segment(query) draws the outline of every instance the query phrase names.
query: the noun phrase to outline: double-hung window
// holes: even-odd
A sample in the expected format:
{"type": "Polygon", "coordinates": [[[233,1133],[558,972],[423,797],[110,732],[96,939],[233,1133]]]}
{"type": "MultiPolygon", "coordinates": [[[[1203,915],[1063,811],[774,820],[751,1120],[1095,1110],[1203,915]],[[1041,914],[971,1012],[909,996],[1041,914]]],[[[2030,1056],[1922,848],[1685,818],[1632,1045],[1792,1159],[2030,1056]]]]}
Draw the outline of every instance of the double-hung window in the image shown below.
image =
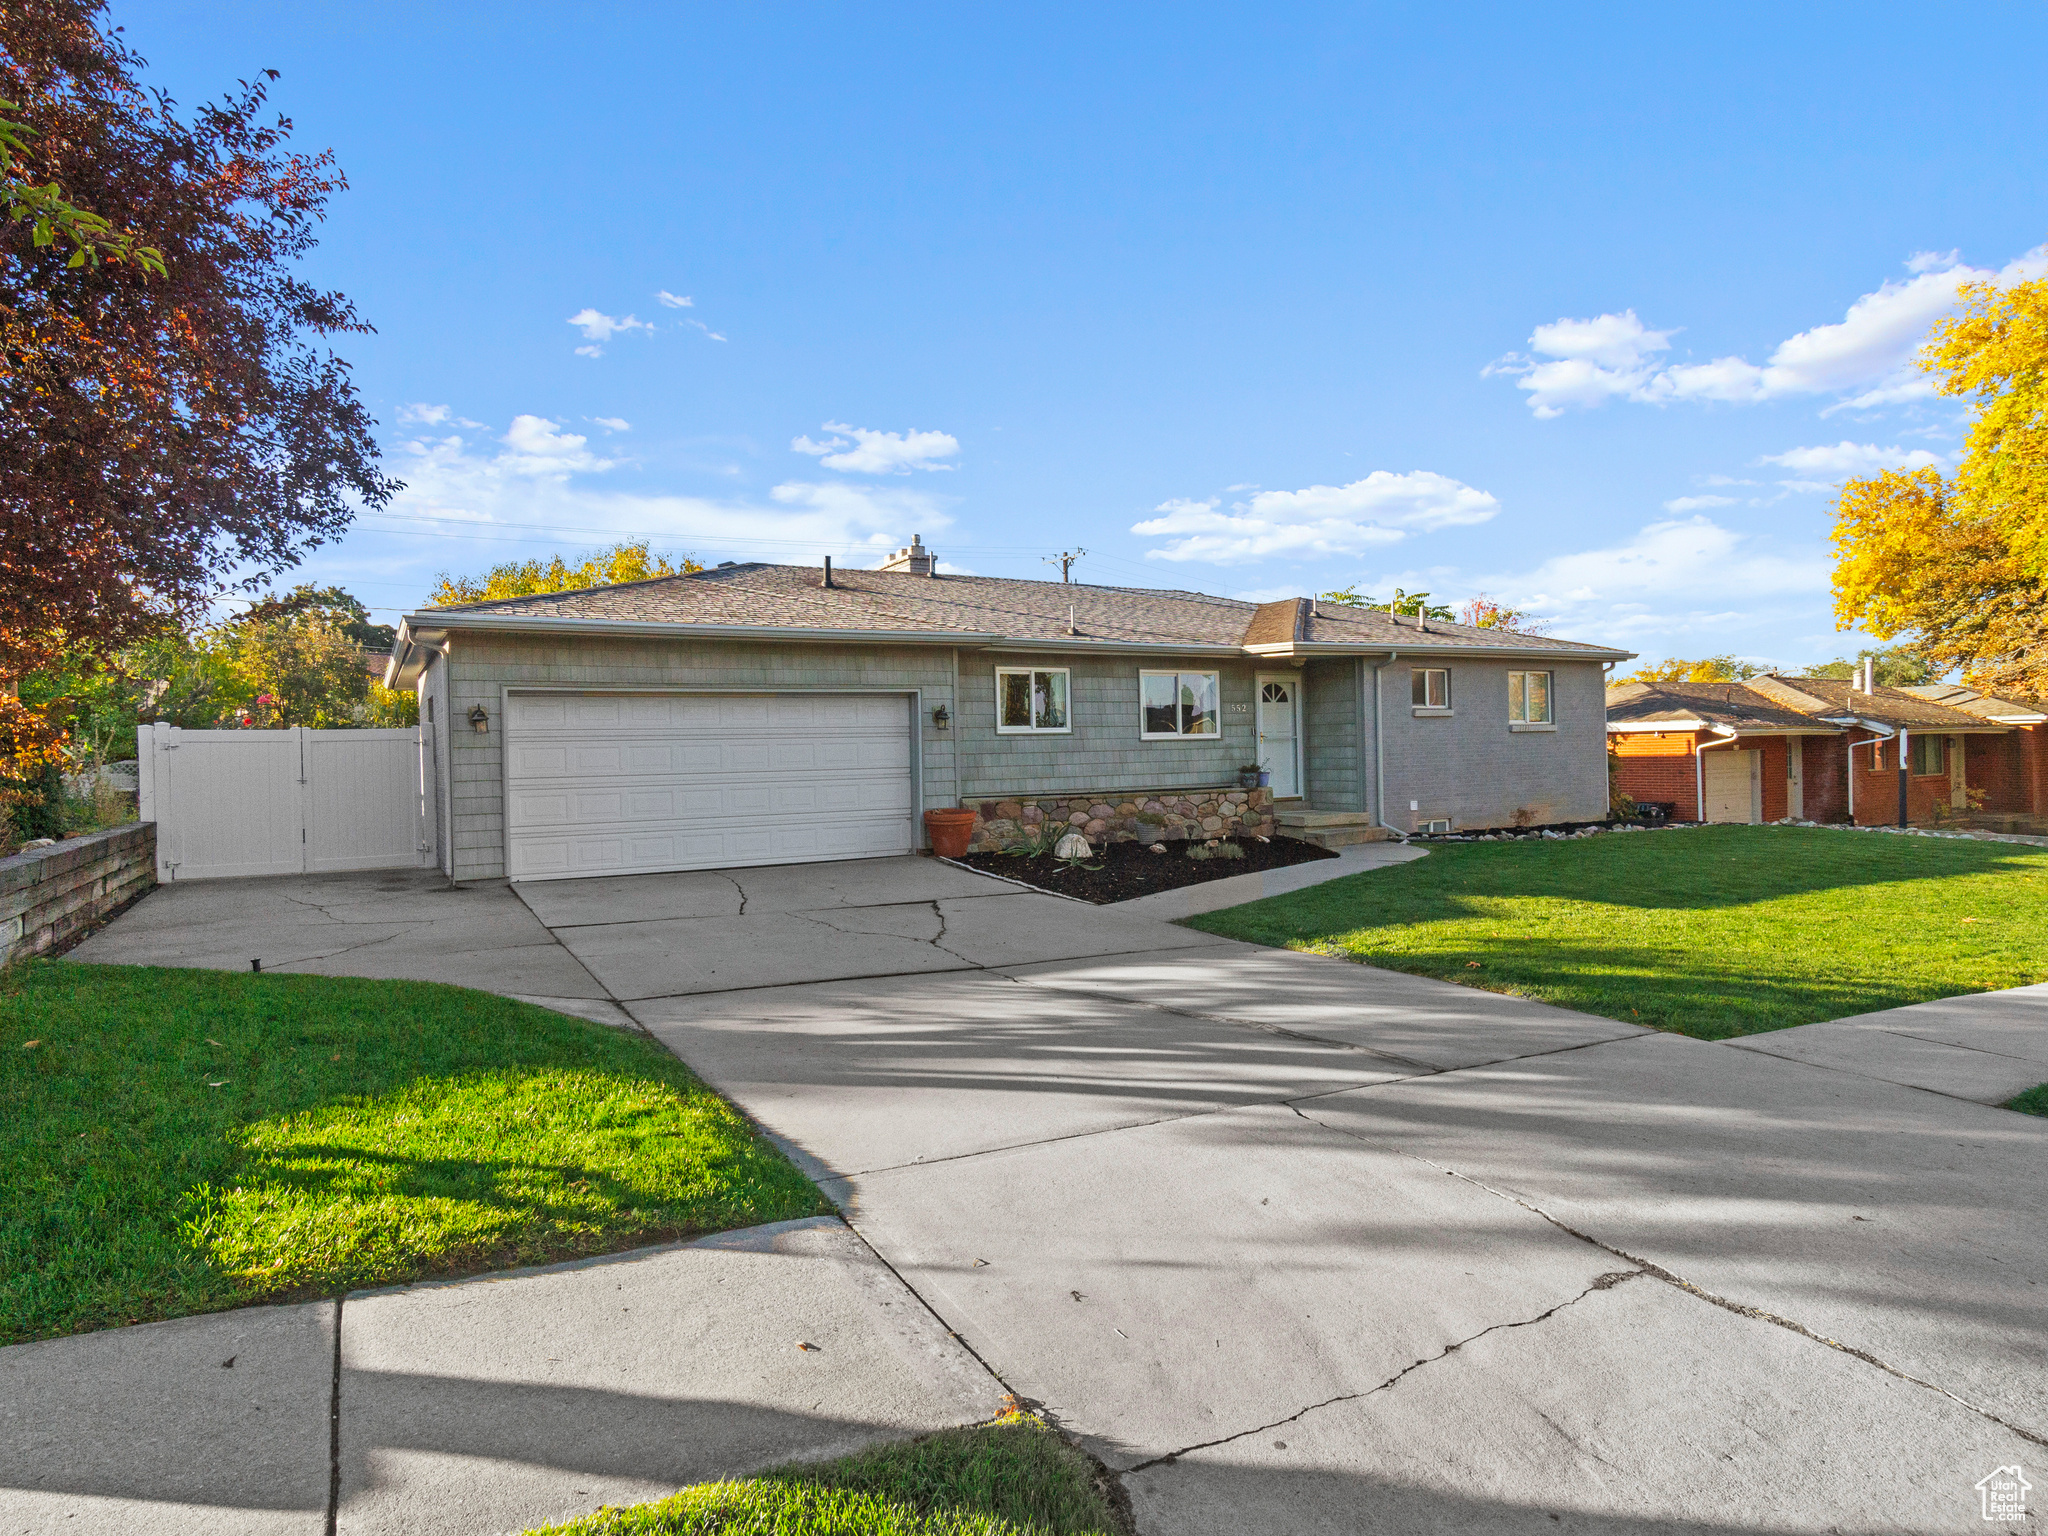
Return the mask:
{"type": "Polygon", "coordinates": [[[1220,734],[1219,674],[1212,672],[1183,672],[1141,671],[1141,735],[1143,739],[1214,738],[1220,734]]]}
{"type": "Polygon", "coordinates": [[[1548,725],[1553,723],[1551,696],[1552,673],[1546,671],[1509,671],[1509,716],[1511,724],[1548,725]]]}
{"type": "Polygon", "coordinates": [[[1910,738],[1911,774],[1923,776],[1946,774],[1948,770],[1945,752],[1946,738],[1940,735],[1911,734],[1910,738]]]}
{"type": "Polygon", "coordinates": [[[1448,711],[1450,707],[1448,668],[1414,668],[1412,672],[1412,705],[1418,711],[1448,711]]]}
{"type": "Polygon", "coordinates": [[[1067,669],[998,669],[997,674],[997,733],[1070,733],[1069,692],[1069,673],[1067,669]]]}

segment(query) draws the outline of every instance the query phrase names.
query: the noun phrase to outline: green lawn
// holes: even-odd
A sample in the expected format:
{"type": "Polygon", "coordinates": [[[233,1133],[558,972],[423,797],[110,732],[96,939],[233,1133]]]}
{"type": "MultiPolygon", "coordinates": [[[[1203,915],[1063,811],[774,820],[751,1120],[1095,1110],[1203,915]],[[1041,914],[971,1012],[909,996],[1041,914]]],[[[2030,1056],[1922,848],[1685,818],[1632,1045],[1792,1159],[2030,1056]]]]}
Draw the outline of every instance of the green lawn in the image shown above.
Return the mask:
{"type": "Polygon", "coordinates": [[[2004,1107],[2033,1115],[2048,1117],[2048,1082],[2035,1087],[2007,1102],[2004,1107]]]}
{"type": "Polygon", "coordinates": [[[864,1451],[838,1460],[772,1470],[748,1479],[697,1485],[656,1503],[604,1510],[572,1523],[546,1528],[545,1536],[860,1536],[1116,1536],[1129,1526],[1110,1505],[1095,1465],[1036,1418],[1016,1412],[989,1425],[946,1431],[916,1441],[864,1451]]]}
{"type": "Polygon", "coordinates": [[[2048,981],[2048,852],[2021,845],[1772,827],[1715,827],[1576,840],[1436,845],[1426,858],[1188,920],[1191,926],[1236,939],[1328,953],[1716,1040],[1960,994],[2048,981]]]}
{"type": "Polygon", "coordinates": [[[481,992],[424,983],[31,962],[0,973],[0,1344],[266,1301],[333,1295],[354,1288],[566,1259],[830,1210],[814,1186],[672,1056],[648,1039],[481,992]]]}

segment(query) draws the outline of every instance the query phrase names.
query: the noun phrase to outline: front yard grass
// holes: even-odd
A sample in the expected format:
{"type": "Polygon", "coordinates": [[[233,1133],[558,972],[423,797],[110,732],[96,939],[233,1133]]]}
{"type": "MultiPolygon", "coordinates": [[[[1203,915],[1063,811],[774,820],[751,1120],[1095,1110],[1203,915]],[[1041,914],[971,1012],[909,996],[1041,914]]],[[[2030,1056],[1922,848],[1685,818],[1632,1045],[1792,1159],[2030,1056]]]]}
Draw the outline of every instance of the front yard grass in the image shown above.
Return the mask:
{"type": "Polygon", "coordinates": [[[1115,1536],[1129,1528],[1104,1495],[1095,1466],[1037,1418],[1014,1412],[991,1424],[940,1432],[908,1443],[878,1447],[830,1461],[771,1470],[746,1479],[699,1484],[658,1502],[624,1508],[609,1507],[582,1519],[527,1534],[531,1536],[728,1536],[774,1533],[778,1536],[1115,1536]]]}
{"type": "Polygon", "coordinates": [[[1189,925],[1229,938],[1333,954],[1712,1040],[2048,980],[2048,851],[2011,844],[1790,828],[1729,826],[1572,840],[1434,845],[1428,857],[1189,920],[1189,925]]]}
{"type": "Polygon", "coordinates": [[[2006,1103],[2003,1107],[2034,1115],[2048,1117],[2048,1083],[2044,1083],[2024,1092],[2006,1103]]]}
{"type": "Polygon", "coordinates": [[[822,1195],[735,1110],[650,1039],[485,993],[414,982],[31,962],[0,974],[0,1344],[244,1305],[334,1295],[349,1289],[558,1261],[830,1210],[822,1195]]]}

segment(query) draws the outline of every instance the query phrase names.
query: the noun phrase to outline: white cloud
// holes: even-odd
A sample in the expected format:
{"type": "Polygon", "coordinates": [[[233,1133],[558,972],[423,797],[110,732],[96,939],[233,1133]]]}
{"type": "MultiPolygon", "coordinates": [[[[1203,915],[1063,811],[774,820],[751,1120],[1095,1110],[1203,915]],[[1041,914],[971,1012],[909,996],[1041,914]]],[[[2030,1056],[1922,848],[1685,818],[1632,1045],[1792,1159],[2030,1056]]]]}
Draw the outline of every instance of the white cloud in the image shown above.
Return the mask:
{"type": "Polygon", "coordinates": [[[1675,498],[1662,503],[1665,511],[1677,514],[1684,514],[1711,508],[1736,504],[1738,498],[1715,494],[1708,494],[1675,498]]]}
{"type": "Polygon", "coordinates": [[[1564,319],[1536,328],[1529,343],[1535,356],[1511,353],[1483,371],[1514,376],[1538,418],[1555,417],[1571,407],[1591,407],[1616,397],[1657,404],[1685,401],[1752,403],[1805,395],[1834,394],[1844,396],[1828,410],[1867,408],[1925,398],[1933,393],[1931,382],[1913,366],[1930,326],[1954,310],[1961,285],[1990,281],[2005,285],[2048,273],[2048,247],[2039,247],[1996,271],[1960,265],[1953,254],[1918,253],[1907,262],[1911,277],[1886,282],[1853,302],[1840,322],[1816,326],[1783,340],[1761,366],[1734,355],[1699,363],[1662,364],[1656,359],[1675,332],[1650,330],[1630,311],[1583,320],[1564,319]]]}
{"type": "Polygon", "coordinates": [[[665,290],[658,290],[655,296],[664,307],[675,308],[688,308],[694,306],[694,300],[688,296],[677,295],[665,290]]]}
{"type": "Polygon", "coordinates": [[[526,475],[563,476],[573,472],[599,472],[613,468],[618,461],[601,459],[589,453],[585,436],[558,430],[560,424],[534,415],[523,414],[514,418],[509,430],[500,440],[508,451],[497,461],[512,473],[526,475]]]}
{"type": "Polygon", "coordinates": [[[932,462],[959,453],[959,442],[946,432],[909,430],[903,433],[875,431],[828,420],[822,426],[835,436],[818,443],[805,435],[792,439],[791,450],[818,457],[824,467],[844,472],[875,474],[906,473],[913,469],[950,470],[956,466],[932,462]]]}
{"type": "MultiPolygon", "coordinates": [[[[614,336],[638,330],[652,332],[656,327],[629,314],[622,317],[612,317],[592,308],[587,307],[567,319],[566,323],[577,327],[588,343],[599,344],[606,342],[614,336]]],[[[575,348],[578,355],[601,356],[601,347],[596,345],[575,348]]]]}
{"type": "Polygon", "coordinates": [[[1399,474],[1382,470],[1344,486],[1313,486],[1295,491],[1264,491],[1219,511],[1220,499],[1167,501],[1155,509],[1165,515],[1133,525],[1134,534],[1171,540],[1164,548],[1147,551],[1147,558],[1218,563],[1278,556],[1352,554],[1403,540],[1409,533],[1484,522],[1498,513],[1500,504],[1492,495],[1430,471],[1399,474]]]}
{"type": "Polygon", "coordinates": [[[1482,589],[1506,594],[1516,605],[1559,616],[1560,623],[1581,622],[1640,632],[1678,621],[1680,615],[1728,617],[1727,603],[1765,597],[1818,594],[1827,591],[1831,566],[1821,550],[1781,555],[1755,537],[1726,528],[1701,515],[1653,522],[1617,545],[1550,557],[1528,572],[1491,575],[1477,583],[1482,589]]]}
{"type": "Polygon", "coordinates": [[[1797,479],[1780,483],[1799,489],[1829,488],[1851,478],[1866,477],[1885,469],[1915,469],[1943,464],[1942,456],[1923,449],[1908,450],[1898,445],[1884,447],[1845,440],[1837,444],[1795,448],[1779,454],[1762,456],[1758,463],[1776,465],[1793,472],[1797,479]]]}
{"type": "Polygon", "coordinates": [[[702,322],[690,317],[684,317],[684,323],[696,328],[711,340],[724,342],[729,339],[721,333],[713,331],[702,322]]]}
{"type": "Polygon", "coordinates": [[[445,405],[433,405],[422,403],[410,403],[401,408],[399,417],[401,421],[430,425],[438,425],[448,422],[451,416],[451,408],[445,405]]]}
{"type": "Polygon", "coordinates": [[[630,430],[630,423],[621,418],[613,417],[596,417],[591,419],[592,423],[612,433],[625,432],[630,430]]]}
{"type": "Polygon", "coordinates": [[[952,526],[949,500],[899,485],[786,482],[762,497],[713,498],[624,491],[590,481],[622,463],[592,453],[585,438],[537,415],[521,415],[497,442],[454,435],[401,442],[390,450],[393,472],[406,483],[391,505],[369,518],[382,536],[403,541],[406,531],[475,532],[478,541],[469,555],[443,537],[423,540],[419,567],[438,570],[463,560],[487,563],[503,560],[522,547],[570,549],[644,536],[662,549],[697,550],[702,558],[752,558],[806,564],[825,552],[879,560],[918,530],[931,537],[952,526]],[[507,539],[524,528],[535,531],[532,540],[507,539]]]}

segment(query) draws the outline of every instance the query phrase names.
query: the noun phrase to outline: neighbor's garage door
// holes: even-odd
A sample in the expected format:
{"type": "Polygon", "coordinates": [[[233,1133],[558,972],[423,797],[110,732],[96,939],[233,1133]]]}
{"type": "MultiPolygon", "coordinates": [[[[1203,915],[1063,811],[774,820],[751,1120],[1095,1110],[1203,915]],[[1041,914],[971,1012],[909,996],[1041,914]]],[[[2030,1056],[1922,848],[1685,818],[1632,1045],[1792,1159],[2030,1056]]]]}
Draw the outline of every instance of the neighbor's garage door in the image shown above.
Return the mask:
{"type": "Polygon", "coordinates": [[[1747,750],[1711,750],[1701,753],[1706,801],[1705,821],[1723,823],[1754,823],[1761,820],[1758,808],[1760,751],[1747,750]]]}
{"type": "Polygon", "coordinates": [[[512,693],[506,725],[508,866],[511,878],[537,879],[815,861],[907,853],[916,849],[909,702],[905,695],[680,695],[512,693]]]}

